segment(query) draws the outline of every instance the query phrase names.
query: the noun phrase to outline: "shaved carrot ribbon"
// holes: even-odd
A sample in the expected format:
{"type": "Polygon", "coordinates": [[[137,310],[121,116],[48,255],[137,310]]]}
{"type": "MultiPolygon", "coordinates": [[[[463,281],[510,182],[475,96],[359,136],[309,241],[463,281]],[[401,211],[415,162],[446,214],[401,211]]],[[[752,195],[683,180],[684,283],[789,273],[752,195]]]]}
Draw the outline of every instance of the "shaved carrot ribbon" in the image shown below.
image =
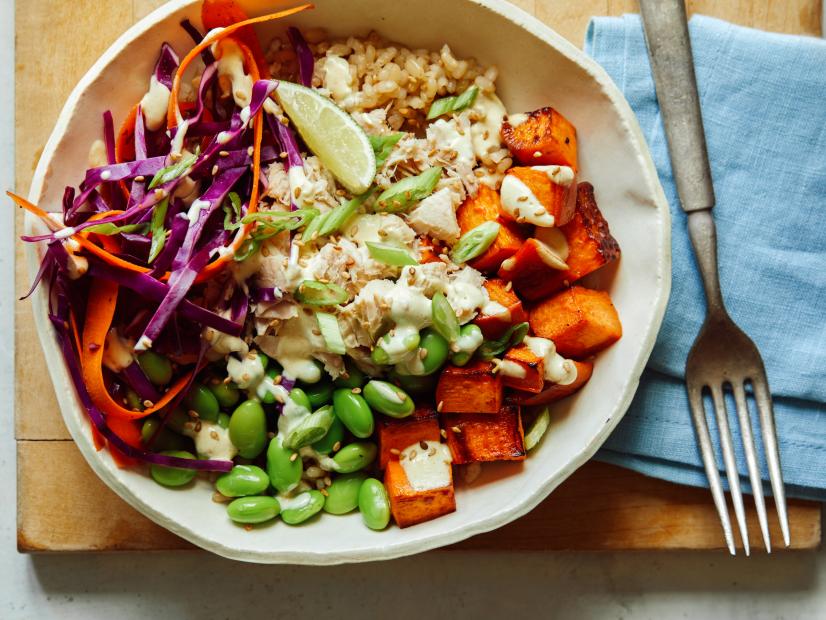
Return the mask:
{"type": "Polygon", "coordinates": [[[117,301],[119,287],[116,283],[101,279],[97,279],[92,282],[88,299],[80,352],[81,365],[84,383],[94,404],[107,416],[131,420],[140,419],[162,409],[172,401],[188,383],[192,372],[188,373],[173,384],[158,401],[142,411],[129,410],[117,403],[109,393],[104,381],[103,368],[104,343],[113,318],[117,301]]]}
{"type": "MultiPolygon", "coordinates": [[[[221,28],[250,19],[247,13],[233,0],[203,0],[201,7],[201,17],[204,27],[207,32],[217,28],[221,28]]],[[[250,49],[263,78],[268,79],[270,75],[262,47],[253,28],[247,27],[239,30],[235,38],[241,41],[250,49]]]]}

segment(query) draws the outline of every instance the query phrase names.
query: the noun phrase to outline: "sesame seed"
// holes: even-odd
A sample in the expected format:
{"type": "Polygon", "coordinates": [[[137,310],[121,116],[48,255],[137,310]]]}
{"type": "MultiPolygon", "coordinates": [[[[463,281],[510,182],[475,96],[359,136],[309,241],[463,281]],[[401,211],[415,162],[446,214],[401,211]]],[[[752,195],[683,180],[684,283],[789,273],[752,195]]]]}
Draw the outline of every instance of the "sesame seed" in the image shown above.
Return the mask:
{"type": "Polygon", "coordinates": [[[333,451],[336,452],[341,448],[341,443],[342,442],[338,441],[333,445],[333,451]]]}
{"type": "Polygon", "coordinates": [[[525,202],[528,200],[528,196],[526,196],[522,195],[524,196],[519,196],[517,199],[518,202],[525,202]]]}
{"type": "Polygon", "coordinates": [[[219,168],[216,163],[216,165],[213,166],[211,172],[212,176],[214,176],[218,174],[219,168]]]}
{"type": "Polygon", "coordinates": [[[254,152],[254,148],[253,146],[249,146],[247,149],[247,154],[250,156],[252,156],[254,152]]]}
{"type": "Polygon", "coordinates": [[[508,281],[505,286],[505,290],[507,291],[511,291],[513,286],[512,281],[508,281]]]}
{"type": "Polygon", "coordinates": [[[360,394],[362,391],[360,387],[355,387],[351,389],[351,392],[354,394],[360,394]]]}
{"type": "Polygon", "coordinates": [[[447,433],[445,429],[440,429],[440,434],[443,438],[447,438],[447,433]]]}
{"type": "Polygon", "coordinates": [[[219,151],[219,156],[223,157],[227,157],[229,154],[229,152],[225,150],[221,150],[223,151],[219,151]]]}
{"type": "Polygon", "coordinates": [[[437,412],[441,412],[443,408],[444,404],[444,400],[440,400],[437,405],[437,409],[436,407],[437,412]]]}
{"type": "Polygon", "coordinates": [[[411,450],[409,454],[409,458],[411,461],[414,460],[417,455],[417,454],[416,450],[411,450]]]}
{"type": "Polygon", "coordinates": [[[194,427],[195,432],[200,432],[202,428],[202,424],[200,420],[197,420],[194,427]]]}
{"type": "Polygon", "coordinates": [[[395,448],[391,448],[390,451],[390,453],[397,456],[400,454],[400,450],[395,448]]]}
{"type": "Polygon", "coordinates": [[[212,496],[212,501],[216,503],[226,503],[232,500],[232,498],[225,496],[219,492],[215,491],[212,496]]]}
{"type": "Polygon", "coordinates": [[[251,531],[253,530],[253,526],[249,524],[245,525],[244,526],[245,531],[251,531]]]}
{"type": "Polygon", "coordinates": [[[295,462],[298,457],[298,453],[293,453],[290,457],[290,462],[295,462]]]}
{"type": "Polygon", "coordinates": [[[197,419],[200,417],[198,413],[194,410],[191,409],[187,411],[187,415],[191,418],[193,419],[197,419]]]}
{"type": "Polygon", "coordinates": [[[427,357],[428,353],[427,349],[423,348],[420,348],[418,352],[418,357],[423,360],[427,357]]]}
{"type": "Polygon", "coordinates": [[[145,181],[145,177],[143,175],[139,175],[134,178],[134,181],[139,182],[143,182],[145,181]]]}
{"type": "Polygon", "coordinates": [[[211,430],[209,434],[211,438],[215,441],[218,441],[219,437],[218,433],[214,430],[211,430]]]}
{"type": "Polygon", "coordinates": [[[457,434],[461,434],[462,432],[461,428],[458,426],[453,426],[451,429],[452,432],[457,434]]]}
{"type": "Polygon", "coordinates": [[[435,447],[431,447],[427,454],[429,455],[427,456],[434,456],[436,453],[436,449],[435,447]]]}
{"type": "Polygon", "coordinates": [[[326,497],[330,496],[329,495],[328,491],[326,489],[322,488],[323,489],[320,489],[321,494],[325,496],[326,497]]]}
{"type": "Polygon", "coordinates": [[[145,408],[150,408],[152,407],[154,403],[150,400],[146,399],[148,400],[144,400],[143,403],[142,403],[145,408]]]}
{"type": "Polygon", "coordinates": [[[542,155],[541,151],[536,151],[533,153],[533,157],[536,158],[538,158],[542,156],[542,155]]]}
{"type": "Polygon", "coordinates": [[[545,209],[543,208],[539,208],[541,209],[537,209],[534,213],[534,216],[540,216],[546,213],[545,209]]]}
{"type": "Polygon", "coordinates": [[[282,159],[286,159],[288,155],[287,152],[281,152],[279,155],[280,158],[282,159]]]}

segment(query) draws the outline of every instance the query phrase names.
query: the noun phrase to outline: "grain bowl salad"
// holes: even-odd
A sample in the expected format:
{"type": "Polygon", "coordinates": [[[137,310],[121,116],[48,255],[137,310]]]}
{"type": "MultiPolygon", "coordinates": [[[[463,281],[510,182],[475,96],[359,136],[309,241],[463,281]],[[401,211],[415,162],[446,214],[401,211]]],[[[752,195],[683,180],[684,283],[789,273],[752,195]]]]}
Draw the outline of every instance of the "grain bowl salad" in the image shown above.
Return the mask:
{"type": "Polygon", "coordinates": [[[595,354],[621,338],[621,324],[607,292],[584,287],[580,279],[619,257],[619,249],[597,205],[593,186],[578,179],[576,129],[560,112],[547,106],[530,112],[507,110],[496,94],[496,69],[456,57],[446,45],[438,50],[407,49],[376,35],[329,40],[323,31],[286,28],[284,35],[262,45],[251,25],[290,17],[308,5],[249,20],[232,0],[204,0],[201,28],[182,22],[194,43],[187,51],[163,45],[143,96],[116,126],[111,112],[103,112],[103,135],[90,146],[89,167],[77,187],[66,187],[61,213],[49,213],[10,193],[15,202],[40,217],[49,231],[23,240],[43,244],[43,260],[33,286],[48,286],[52,323],[98,449],[108,449],[118,466],[145,470],[160,486],[188,487],[199,474],[214,483],[213,504],[205,506],[248,528],[276,519],[295,526],[322,512],[337,515],[358,510],[368,528],[407,527],[456,511],[454,479],[470,484],[484,462],[524,460],[546,432],[553,403],[574,393],[590,380],[595,354]]]}

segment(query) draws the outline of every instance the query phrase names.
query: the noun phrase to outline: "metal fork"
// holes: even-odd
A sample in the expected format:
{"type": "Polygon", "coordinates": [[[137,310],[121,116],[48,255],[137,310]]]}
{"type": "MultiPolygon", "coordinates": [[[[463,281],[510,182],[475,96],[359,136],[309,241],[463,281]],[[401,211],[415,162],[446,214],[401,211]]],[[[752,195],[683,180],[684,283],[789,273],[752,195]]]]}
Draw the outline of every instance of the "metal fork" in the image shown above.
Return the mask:
{"type": "Polygon", "coordinates": [[[644,29],[675,180],[682,207],[687,214],[688,230],[705,289],[707,316],[686,362],[686,383],[693,421],[710,487],[730,554],[735,555],[734,539],[727,505],[710,436],[703,399],[703,389],[709,390],[712,398],[724,463],[741,538],[746,555],[750,553],[744,506],[724,395],[726,383],[733,392],[748,471],[763,540],[768,553],[771,548],[763,489],[747,402],[745,384],[751,383],[759,414],[764,450],[777,512],[785,545],[790,543],[786,505],[771,397],[762,359],[754,343],[729,317],[721,294],[717,264],[716,230],[711,211],[715,202],[697,91],[685,10],[683,0],[640,0],[644,29]]]}

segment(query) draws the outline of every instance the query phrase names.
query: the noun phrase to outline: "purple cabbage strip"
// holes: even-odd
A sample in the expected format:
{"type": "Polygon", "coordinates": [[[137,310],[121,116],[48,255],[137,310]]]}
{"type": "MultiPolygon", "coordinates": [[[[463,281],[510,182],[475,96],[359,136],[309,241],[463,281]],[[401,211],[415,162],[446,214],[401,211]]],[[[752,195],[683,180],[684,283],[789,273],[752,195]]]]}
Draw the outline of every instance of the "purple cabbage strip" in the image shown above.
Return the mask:
{"type": "Polygon", "coordinates": [[[62,208],[64,223],[70,225],[67,221],[67,217],[71,209],[75,194],[75,189],[71,186],[65,186],[64,193],[62,199],[62,208]]]}
{"type": "Polygon", "coordinates": [[[135,160],[144,160],[148,157],[147,153],[146,136],[145,122],[140,104],[139,103],[136,113],[134,135],[135,145],[135,160]]]}
{"type": "MultiPolygon", "coordinates": [[[[104,133],[104,139],[107,155],[107,160],[110,165],[116,163],[115,134],[114,129],[113,118],[110,110],[106,110],[103,115],[104,133]]],[[[110,194],[111,208],[114,210],[122,210],[124,205],[124,198],[117,184],[111,181],[110,188],[110,194]]]]}
{"type": "Polygon", "coordinates": [[[154,403],[158,401],[161,397],[159,393],[148,379],[140,366],[137,362],[133,362],[120,373],[126,382],[142,400],[148,400],[154,403]]]}
{"type": "Polygon", "coordinates": [[[151,347],[151,343],[156,340],[188,292],[201,270],[206,266],[213,251],[223,246],[228,237],[227,231],[222,231],[216,237],[208,242],[200,249],[181,267],[172,272],[169,279],[169,287],[168,292],[162,301],[137,342],[135,350],[145,350],[151,347]]]}
{"type": "MultiPolygon", "coordinates": [[[[265,114],[267,122],[271,131],[280,144],[287,157],[283,161],[285,170],[288,174],[292,167],[301,167],[303,170],[303,161],[294,135],[291,129],[282,123],[273,114],[265,114]]],[[[297,210],[297,206],[294,201],[294,189],[291,184],[290,189],[290,198],[291,210],[297,210]]]]}
{"type": "Polygon", "coordinates": [[[55,268],[64,267],[68,256],[60,241],[52,241],[47,245],[47,249],[42,259],[37,273],[28,292],[20,298],[21,301],[27,299],[36,289],[45,276],[51,274],[55,268]]]}
{"type": "MultiPolygon", "coordinates": [[[[155,302],[162,302],[169,293],[169,286],[145,273],[117,269],[90,256],[89,261],[89,273],[93,277],[113,281],[155,302]]],[[[178,313],[183,317],[232,336],[239,336],[244,326],[231,321],[184,298],[177,308],[178,313]]]]}
{"type": "Polygon", "coordinates": [[[283,296],[283,292],[279,289],[274,287],[250,287],[250,301],[254,303],[263,302],[273,302],[281,300],[283,296]]]}
{"type": "MultiPolygon", "coordinates": [[[[198,29],[194,27],[188,19],[183,19],[180,24],[181,26],[193,40],[197,46],[203,39],[203,36],[198,29]]],[[[212,64],[215,60],[209,48],[207,48],[201,52],[201,57],[205,65],[212,64]]]]}
{"type": "Polygon", "coordinates": [[[241,287],[237,287],[233,293],[230,303],[230,319],[235,322],[243,323],[248,311],[249,303],[249,298],[244,292],[241,287]]]}
{"type": "Polygon", "coordinates": [[[287,28],[287,34],[297,56],[299,64],[299,73],[302,84],[307,87],[311,87],[314,65],[314,57],[306,41],[300,31],[294,27],[287,28]]]}
{"type": "MultiPolygon", "coordinates": [[[[123,212],[95,220],[88,220],[71,228],[74,234],[88,228],[107,223],[118,223],[129,218],[140,211],[137,207],[123,212]]],[[[61,239],[65,238],[67,229],[64,228],[58,231],[35,236],[21,236],[22,240],[28,242],[34,242],[61,239]]]]}
{"type": "Polygon", "coordinates": [[[157,81],[162,84],[168,89],[172,89],[174,77],[179,65],[179,57],[168,43],[164,42],[161,47],[160,53],[154,69],[154,76],[157,81]]]}
{"type": "Polygon", "coordinates": [[[202,121],[197,126],[187,128],[187,135],[190,137],[196,137],[213,136],[222,131],[230,130],[230,121],[202,121]]]}
{"type": "Polygon", "coordinates": [[[188,227],[188,218],[183,214],[178,214],[172,218],[171,222],[170,231],[163,248],[154,261],[151,275],[156,278],[160,276],[171,268],[173,260],[185,238],[188,227]]]}

